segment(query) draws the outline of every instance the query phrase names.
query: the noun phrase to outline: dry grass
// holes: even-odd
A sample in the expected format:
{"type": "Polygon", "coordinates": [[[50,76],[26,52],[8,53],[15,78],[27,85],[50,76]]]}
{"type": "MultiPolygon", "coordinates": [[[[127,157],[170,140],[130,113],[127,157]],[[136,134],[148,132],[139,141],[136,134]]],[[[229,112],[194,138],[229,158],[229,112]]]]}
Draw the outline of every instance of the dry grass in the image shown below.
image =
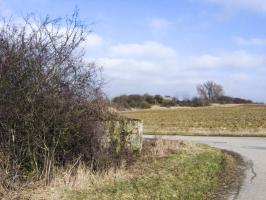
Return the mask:
{"type": "MultiPolygon", "coordinates": [[[[158,139],[154,140],[148,140],[144,142],[143,155],[133,165],[117,170],[111,170],[105,173],[93,173],[82,165],[78,167],[77,171],[74,174],[70,169],[61,170],[50,185],[45,187],[36,186],[24,191],[24,197],[28,199],[37,200],[57,200],[61,199],[66,200],[86,200],[137,199],[182,199],[186,200],[203,199],[213,199],[222,184],[220,175],[225,176],[224,166],[228,166],[224,159],[228,160],[232,163],[234,162],[231,157],[224,157],[222,152],[205,146],[200,146],[182,142],[183,141],[169,141],[158,139]]],[[[230,165],[230,171],[234,172],[235,165],[230,165]]],[[[234,174],[228,177],[231,178],[234,174]]]]}
{"type": "MultiPolygon", "coordinates": [[[[56,199],[69,200],[73,192],[73,194],[85,192],[88,193],[95,191],[95,188],[101,188],[108,184],[111,184],[115,182],[129,179],[133,177],[133,176],[125,167],[117,170],[111,169],[107,172],[97,173],[93,172],[89,169],[82,165],[80,165],[74,174],[71,169],[71,168],[62,170],[58,170],[55,177],[49,186],[43,187],[41,185],[36,187],[36,184],[34,187],[30,188],[23,192],[24,199],[39,200],[54,200],[56,199]]],[[[144,141],[143,149],[142,154],[143,158],[146,157],[162,157],[174,153],[181,151],[190,151],[193,146],[188,143],[184,143],[183,141],[177,141],[163,140],[158,138],[154,140],[148,140],[144,141]]]]}
{"type": "Polygon", "coordinates": [[[161,109],[154,109],[125,112],[121,113],[127,117],[140,119],[144,121],[144,132],[147,134],[169,134],[192,135],[221,135],[244,136],[266,136],[266,106],[262,105],[235,105],[231,106],[217,106],[194,108],[183,108],[161,109]]]}
{"type": "Polygon", "coordinates": [[[60,171],[49,185],[45,187],[41,186],[31,188],[25,191],[24,192],[23,196],[28,199],[35,200],[56,200],[54,199],[61,200],[69,200],[72,193],[79,193],[84,191],[89,192],[93,192],[96,188],[100,188],[109,183],[116,182],[114,181],[130,178],[130,174],[124,169],[114,170],[109,170],[108,172],[98,173],[93,172],[89,169],[82,165],[80,165],[74,175],[68,170],[60,170],[60,171]]]}
{"type": "MultiPolygon", "coordinates": [[[[116,169],[111,169],[107,172],[97,173],[93,172],[89,169],[83,165],[79,165],[78,168],[73,171],[74,167],[70,165],[68,169],[57,169],[55,176],[52,181],[48,186],[43,186],[43,182],[34,182],[28,183],[24,186],[21,185],[13,188],[12,190],[2,187],[2,184],[0,184],[0,195],[1,199],[6,200],[22,199],[39,200],[52,200],[59,199],[65,200],[70,199],[71,193],[79,193],[84,191],[89,192],[93,192],[97,188],[101,188],[108,184],[127,179],[131,178],[133,175],[128,172],[126,168],[116,169]]],[[[144,141],[142,157],[160,157],[168,155],[171,153],[177,152],[182,150],[189,149],[190,145],[180,141],[168,141],[160,139],[144,141]]],[[[3,179],[3,176],[0,177],[3,179]]]]}
{"type": "Polygon", "coordinates": [[[148,139],[144,140],[143,149],[142,151],[143,157],[161,157],[176,153],[181,152],[195,152],[192,150],[196,147],[195,146],[190,143],[185,142],[180,140],[181,141],[175,140],[165,140],[158,137],[159,138],[152,139],[148,139]]]}
{"type": "Polygon", "coordinates": [[[1,183],[0,185],[0,199],[3,200],[7,200],[18,199],[20,193],[19,188],[16,190],[11,190],[13,189],[7,190],[7,188],[3,187],[1,183]]]}

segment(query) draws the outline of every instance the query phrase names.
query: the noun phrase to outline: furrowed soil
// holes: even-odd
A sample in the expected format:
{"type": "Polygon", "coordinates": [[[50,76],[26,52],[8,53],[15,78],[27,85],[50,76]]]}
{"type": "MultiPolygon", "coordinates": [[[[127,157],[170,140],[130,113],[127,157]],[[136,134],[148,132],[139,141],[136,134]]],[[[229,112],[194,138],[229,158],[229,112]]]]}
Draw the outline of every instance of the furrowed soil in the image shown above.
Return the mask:
{"type": "Polygon", "coordinates": [[[153,109],[141,110],[122,112],[122,115],[132,118],[140,119],[144,121],[144,133],[146,134],[189,135],[213,135],[222,136],[220,135],[229,136],[266,136],[266,106],[262,105],[232,105],[234,106],[227,105],[223,106],[200,107],[196,108],[180,107],[165,109],[153,109]]]}

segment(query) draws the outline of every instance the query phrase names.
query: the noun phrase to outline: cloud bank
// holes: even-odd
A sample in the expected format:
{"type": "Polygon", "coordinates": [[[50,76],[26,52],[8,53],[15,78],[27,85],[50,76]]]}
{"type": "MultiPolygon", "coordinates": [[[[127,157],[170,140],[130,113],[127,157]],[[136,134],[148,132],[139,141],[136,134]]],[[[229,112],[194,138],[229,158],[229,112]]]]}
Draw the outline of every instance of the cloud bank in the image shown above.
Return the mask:
{"type": "Polygon", "coordinates": [[[186,55],[181,52],[177,52],[174,48],[154,41],[148,41],[144,42],[138,43],[113,44],[105,48],[105,55],[100,57],[95,60],[97,64],[104,67],[104,75],[107,81],[106,91],[111,97],[116,95],[138,93],[150,93],[154,94],[158,93],[162,94],[175,95],[181,98],[196,95],[195,88],[197,84],[207,80],[213,80],[218,82],[224,86],[228,95],[233,95],[248,98],[254,97],[255,100],[260,100],[260,94],[256,90],[262,90],[266,85],[263,80],[266,75],[264,68],[266,64],[266,55],[257,53],[252,53],[245,50],[239,50],[213,54],[208,53],[196,55],[186,55]],[[259,80],[261,84],[257,84],[259,80]],[[253,96],[252,92],[256,93],[253,96]]]}

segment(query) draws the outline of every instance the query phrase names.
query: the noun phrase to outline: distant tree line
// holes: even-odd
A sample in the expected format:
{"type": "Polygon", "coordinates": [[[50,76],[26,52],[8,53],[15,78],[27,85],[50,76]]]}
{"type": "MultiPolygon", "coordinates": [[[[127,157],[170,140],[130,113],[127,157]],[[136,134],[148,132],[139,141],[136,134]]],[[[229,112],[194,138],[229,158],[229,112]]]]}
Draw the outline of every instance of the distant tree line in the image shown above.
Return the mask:
{"type": "Polygon", "coordinates": [[[138,108],[145,109],[150,108],[155,105],[161,106],[162,107],[181,106],[198,107],[203,106],[207,106],[213,103],[222,104],[246,104],[253,103],[253,101],[241,98],[236,97],[226,96],[224,90],[222,86],[212,81],[207,81],[207,82],[197,85],[196,89],[197,89],[198,96],[181,100],[175,97],[166,96],[158,95],[160,94],[154,95],[145,94],[143,95],[136,94],[130,95],[123,95],[112,98],[112,103],[119,109],[123,109],[138,108]]]}
{"type": "Polygon", "coordinates": [[[222,85],[216,83],[212,81],[207,81],[207,82],[200,84],[196,87],[198,95],[199,95],[199,100],[203,100],[209,103],[228,104],[245,104],[254,103],[252,100],[244,99],[236,97],[226,96],[223,88],[222,85]]]}
{"type": "Polygon", "coordinates": [[[163,96],[159,95],[152,95],[146,94],[142,95],[136,94],[132,94],[134,95],[123,95],[116,97],[112,99],[112,103],[114,103],[117,107],[118,108],[122,109],[124,108],[128,109],[129,108],[142,108],[144,109],[149,108],[154,105],[164,106],[168,106],[168,107],[177,105],[177,99],[175,98],[169,99],[165,99],[163,96]]]}

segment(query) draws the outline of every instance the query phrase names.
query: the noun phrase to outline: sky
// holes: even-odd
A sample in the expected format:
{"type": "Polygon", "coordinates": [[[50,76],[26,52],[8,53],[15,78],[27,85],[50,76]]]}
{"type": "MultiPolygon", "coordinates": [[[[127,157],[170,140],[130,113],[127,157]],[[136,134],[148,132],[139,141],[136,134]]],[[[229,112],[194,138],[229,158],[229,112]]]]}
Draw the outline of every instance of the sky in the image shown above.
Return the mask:
{"type": "Polygon", "coordinates": [[[0,0],[0,16],[7,17],[11,15],[19,18],[33,12],[40,16],[63,17],[72,13],[76,6],[79,10],[81,19],[90,26],[92,33],[88,36],[86,44],[86,59],[103,67],[103,75],[106,82],[104,90],[110,98],[123,94],[142,94],[146,93],[176,96],[180,98],[189,98],[196,95],[196,85],[208,80],[212,80],[222,85],[227,95],[251,99],[260,102],[266,102],[266,0],[147,0],[22,0],[0,0]]]}

